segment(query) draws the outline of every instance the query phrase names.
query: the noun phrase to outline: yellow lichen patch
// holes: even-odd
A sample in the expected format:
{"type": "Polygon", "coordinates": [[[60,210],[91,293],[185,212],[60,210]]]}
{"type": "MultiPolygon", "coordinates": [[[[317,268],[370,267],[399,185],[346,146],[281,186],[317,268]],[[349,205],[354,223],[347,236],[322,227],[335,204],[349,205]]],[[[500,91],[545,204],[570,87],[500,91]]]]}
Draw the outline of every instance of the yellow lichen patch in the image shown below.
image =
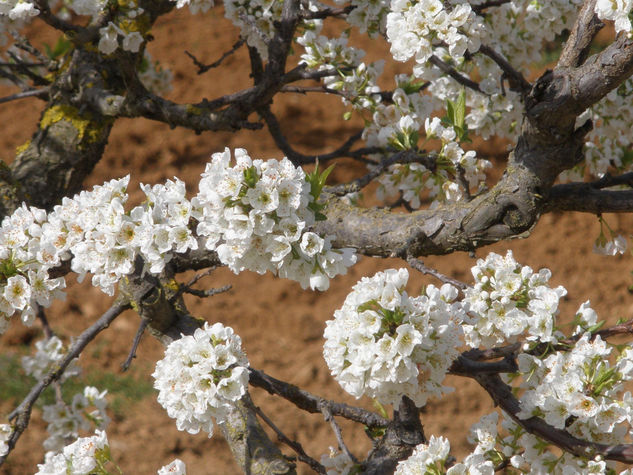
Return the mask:
{"type": "Polygon", "coordinates": [[[180,286],[179,286],[178,282],[174,279],[172,279],[168,281],[163,283],[164,287],[175,292],[177,292],[178,291],[180,286]]]}
{"type": "Polygon", "coordinates": [[[27,150],[31,143],[31,140],[29,139],[23,144],[16,147],[16,155],[20,155],[22,153],[27,150]]]}
{"type": "Polygon", "coordinates": [[[185,107],[186,113],[192,115],[201,115],[202,113],[202,109],[193,105],[189,104],[188,103],[185,107]]]}
{"type": "Polygon", "coordinates": [[[58,122],[63,121],[70,123],[77,131],[77,138],[79,142],[87,141],[91,143],[97,141],[102,135],[102,128],[109,122],[103,118],[100,121],[94,120],[91,113],[80,114],[77,108],[66,104],[52,106],[45,111],[40,123],[40,128],[46,128],[58,122]]]}

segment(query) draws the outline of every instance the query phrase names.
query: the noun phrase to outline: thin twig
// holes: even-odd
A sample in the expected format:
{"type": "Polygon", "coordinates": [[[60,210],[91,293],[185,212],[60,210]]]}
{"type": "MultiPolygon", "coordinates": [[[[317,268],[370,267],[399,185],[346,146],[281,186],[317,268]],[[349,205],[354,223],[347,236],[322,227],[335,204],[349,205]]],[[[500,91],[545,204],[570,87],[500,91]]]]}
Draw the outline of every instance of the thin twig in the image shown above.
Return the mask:
{"type": "Polygon", "coordinates": [[[517,70],[500,54],[492,48],[484,44],[481,44],[479,51],[493,60],[501,69],[506,77],[508,78],[510,86],[510,90],[516,91],[522,94],[526,94],[531,90],[531,85],[518,70],[517,70]]]}
{"type": "Polygon", "coordinates": [[[370,153],[375,153],[381,149],[377,148],[372,152],[373,149],[366,149],[354,151],[351,150],[352,145],[362,138],[362,131],[357,132],[345,141],[342,145],[332,152],[316,155],[305,155],[293,149],[283,134],[281,126],[276,117],[269,107],[264,107],[257,110],[265,121],[270,133],[276,144],[293,164],[298,165],[313,163],[318,159],[321,163],[335,158],[344,157],[350,157],[355,158],[362,154],[370,153]]]}
{"type": "Polygon", "coordinates": [[[416,163],[422,164],[428,170],[433,171],[436,167],[436,156],[433,154],[428,154],[424,152],[412,149],[402,151],[398,151],[388,158],[385,159],[375,166],[365,175],[348,183],[327,187],[324,190],[329,193],[339,196],[357,192],[366,186],[376,178],[389,169],[392,165],[416,163]]]}
{"type": "Polygon", "coordinates": [[[355,466],[360,464],[358,460],[351,452],[345,443],[342,436],[341,430],[330,410],[328,406],[325,404],[320,408],[326,422],[329,422],[335,434],[339,447],[345,454],[353,463],[355,466]]]}
{"type": "Polygon", "coordinates": [[[134,338],[132,346],[128,355],[126,359],[122,365],[122,371],[124,372],[128,370],[130,366],[132,361],[136,356],[136,352],[138,347],[140,343],[141,338],[145,330],[149,324],[149,320],[141,317],[141,321],[138,328],[134,338]]]}
{"type": "Polygon", "coordinates": [[[376,428],[383,428],[390,424],[388,420],[373,412],[361,408],[350,406],[346,404],[327,400],[314,395],[293,385],[270,376],[262,371],[253,368],[249,368],[249,384],[256,387],[262,388],[271,394],[275,394],[280,396],[304,410],[311,413],[321,413],[321,408],[324,404],[328,406],[332,414],[340,416],[350,420],[364,424],[371,429],[376,428]]]}
{"type": "Polygon", "coordinates": [[[196,296],[200,298],[206,298],[222,293],[229,291],[232,287],[232,285],[228,284],[219,288],[215,288],[203,290],[194,289],[190,288],[185,288],[183,293],[187,293],[196,296]]]}
{"type": "Polygon", "coordinates": [[[434,269],[427,266],[420,260],[416,258],[411,258],[407,260],[407,261],[410,266],[422,273],[435,277],[441,281],[452,285],[456,287],[463,292],[471,287],[470,286],[458,280],[445,275],[434,269]]]}
{"type": "Polygon", "coordinates": [[[296,452],[299,460],[309,465],[312,469],[318,473],[323,474],[327,473],[325,467],[313,458],[306,454],[301,444],[288,438],[274,423],[258,406],[252,404],[251,407],[260,418],[277,434],[278,440],[285,444],[296,452]]]}
{"type": "Polygon", "coordinates": [[[478,92],[483,93],[478,83],[469,78],[458,71],[453,67],[436,56],[434,55],[429,58],[429,62],[434,65],[438,67],[440,70],[454,79],[460,84],[473,90],[478,92]]]}
{"type": "MultiPolygon", "coordinates": [[[[42,326],[46,340],[49,340],[55,336],[55,334],[50,325],[46,316],[44,309],[41,305],[37,305],[37,318],[40,322],[42,326]]],[[[63,403],[63,400],[61,386],[59,379],[53,382],[54,388],[57,402],[63,403]]]]}
{"type": "Polygon", "coordinates": [[[246,40],[241,37],[232,47],[231,49],[223,53],[221,57],[213,63],[206,65],[198,60],[194,55],[187,51],[184,53],[191,58],[194,63],[198,68],[197,74],[200,75],[205,73],[211,69],[218,67],[227,57],[231,55],[236,51],[244,44],[246,40]]]}
{"type": "Polygon", "coordinates": [[[7,443],[8,447],[6,454],[0,457],[0,466],[3,464],[9,454],[15,446],[19,438],[27,427],[29,423],[31,413],[33,406],[41,394],[53,381],[57,381],[61,376],[72,360],[79,356],[84,349],[98,334],[109,326],[122,312],[130,307],[129,301],[119,299],[92,325],[81,334],[63,358],[47,375],[34,386],[18,407],[11,412],[8,417],[10,421],[15,420],[13,424],[13,431],[7,443]]]}
{"type": "Polygon", "coordinates": [[[50,91],[50,86],[46,86],[38,89],[33,89],[14,94],[0,98],[0,103],[6,103],[12,101],[26,98],[31,97],[36,97],[40,98],[45,99],[48,95],[50,91]]]}

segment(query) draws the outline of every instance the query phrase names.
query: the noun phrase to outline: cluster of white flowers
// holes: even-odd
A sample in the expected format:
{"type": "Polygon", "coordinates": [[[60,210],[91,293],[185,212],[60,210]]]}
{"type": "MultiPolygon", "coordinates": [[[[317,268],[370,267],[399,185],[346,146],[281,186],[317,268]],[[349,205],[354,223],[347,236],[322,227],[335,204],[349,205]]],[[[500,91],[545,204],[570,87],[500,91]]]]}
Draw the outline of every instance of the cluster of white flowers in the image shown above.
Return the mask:
{"type": "Polygon", "coordinates": [[[9,449],[8,442],[9,438],[10,438],[13,431],[9,424],[0,424],[0,457],[1,457],[7,454],[9,449]]]}
{"type": "Polygon", "coordinates": [[[59,254],[54,245],[46,241],[46,213],[42,210],[23,206],[4,219],[0,228],[0,333],[4,332],[8,325],[8,318],[17,311],[21,313],[23,322],[28,325],[34,321],[36,305],[49,306],[53,299],[65,297],[62,290],[65,286],[64,278],[49,278],[48,270],[60,262],[59,254]]]}
{"type": "Polygon", "coordinates": [[[230,19],[241,31],[241,35],[246,41],[249,46],[256,48],[263,61],[268,59],[268,44],[275,32],[274,21],[280,21],[283,3],[276,0],[250,0],[245,2],[241,0],[224,0],[225,14],[226,18],[230,19]]]}
{"type": "MultiPolygon", "coordinates": [[[[124,51],[138,52],[144,41],[142,34],[136,30],[137,26],[132,20],[124,22],[124,26],[119,26],[111,21],[99,30],[100,34],[100,39],[98,45],[99,51],[106,55],[114,53],[119,47],[119,41],[122,37],[121,46],[124,51]]],[[[140,8],[132,12],[127,15],[132,18],[141,13],[142,9],[140,8]]]]}
{"type": "Polygon", "coordinates": [[[110,421],[106,413],[107,401],[105,397],[107,393],[104,389],[101,393],[96,387],[87,386],[82,393],[75,394],[70,405],[61,402],[43,407],[43,419],[48,423],[47,430],[50,435],[43,444],[47,451],[59,452],[70,440],[75,440],[79,435],[79,431],[89,431],[93,429],[105,430],[110,421]]]}
{"type": "Polygon", "coordinates": [[[434,46],[433,41],[447,45],[449,56],[461,61],[466,51],[475,52],[480,48],[480,37],[483,27],[482,19],[475,15],[469,3],[459,3],[448,11],[440,0],[422,0],[418,2],[409,2],[405,0],[394,0],[391,5],[391,11],[387,17],[386,33],[391,45],[391,52],[394,58],[399,61],[405,61],[414,56],[417,64],[425,64],[434,53],[434,46]]]}
{"type": "Polygon", "coordinates": [[[325,332],[324,357],[333,376],[346,391],[356,397],[367,395],[384,403],[397,405],[403,396],[409,397],[421,408],[430,396],[440,396],[450,390],[441,384],[452,361],[457,356],[461,333],[460,325],[463,314],[460,303],[454,302],[459,292],[447,283],[440,289],[429,285],[424,294],[416,298],[410,298],[404,289],[408,279],[407,269],[395,270],[391,269],[377,274],[371,278],[365,277],[355,285],[341,308],[335,312],[334,319],[327,322],[325,332]]]}
{"type": "Polygon", "coordinates": [[[617,254],[624,254],[628,246],[627,243],[627,239],[621,235],[617,235],[611,240],[602,240],[598,239],[594,244],[593,248],[593,252],[598,254],[607,255],[613,256],[617,254]]]}
{"type": "MultiPolygon", "coordinates": [[[[67,350],[60,339],[56,335],[50,338],[41,340],[35,343],[36,351],[35,355],[22,357],[21,364],[27,375],[29,375],[40,381],[54,368],[55,368],[66,354],[67,350]]],[[[77,359],[73,359],[59,379],[60,383],[71,377],[77,376],[81,373],[81,369],[77,364],[77,359]]]]}
{"type": "Polygon", "coordinates": [[[10,20],[21,21],[27,21],[41,13],[32,2],[21,0],[2,0],[0,3],[0,15],[7,16],[10,20]]]}
{"type": "MultiPolygon", "coordinates": [[[[522,411],[518,415],[523,418],[538,416],[556,428],[562,429],[579,438],[602,444],[623,444],[629,439],[633,412],[633,398],[628,391],[623,393],[624,382],[631,380],[633,364],[631,346],[627,347],[612,368],[606,360],[611,350],[598,336],[593,342],[587,332],[570,351],[553,353],[544,358],[523,354],[519,355],[519,367],[522,378],[521,388],[526,391],[521,398],[522,411]]],[[[502,412],[501,427],[503,431],[498,431],[499,413],[484,415],[470,430],[469,442],[476,444],[473,455],[481,456],[497,465],[505,459],[511,467],[523,473],[548,473],[557,474],[580,473],[616,473],[617,464],[613,461],[606,461],[598,456],[577,457],[568,453],[556,453],[547,442],[527,432],[513,421],[506,413],[502,412]]],[[[619,473],[631,475],[631,468],[619,473]]]]}
{"type": "Polygon", "coordinates": [[[241,338],[230,328],[218,323],[211,325],[205,322],[204,327],[197,329],[193,335],[183,337],[172,342],[166,349],[164,358],[158,361],[153,376],[155,380],[154,386],[159,392],[158,401],[166,410],[169,416],[176,419],[178,429],[194,434],[202,429],[211,436],[213,432],[213,418],[220,424],[227,418],[227,410],[246,393],[248,382],[248,360],[241,348],[241,338]]]}
{"type": "Polygon", "coordinates": [[[558,312],[559,299],[567,293],[562,286],[552,289],[546,285],[552,275],[548,269],[541,269],[537,274],[529,267],[519,265],[513,257],[512,252],[508,251],[505,257],[491,252],[485,259],[479,259],[471,271],[475,280],[474,286],[466,289],[464,301],[467,317],[463,326],[466,343],[473,347],[488,347],[516,341],[519,336],[527,332],[527,340],[537,340],[543,342],[556,342],[559,334],[555,327],[555,317],[558,312]]]}
{"type": "Polygon", "coordinates": [[[378,77],[382,74],[384,60],[379,60],[368,65],[361,61],[366,52],[348,45],[349,32],[343,32],[339,38],[329,38],[320,34],[321,24],[316,24],[314,28],[308,30],[296,41],[304,47],[305,51],[301,56],[301,62],[311,69],[319,71],[337,71],[337,73],[323,78],[322,81],[327,88],[338,91],[345,105],[351,104],[355,109],[374,109],[380,101],[380,89],[377,84],[378,77]]]}
{"type": "Polygon", "coordinates": [[[609,20],[614,21],[616,34],[625,31],[630,37],[632,29],[630,16],[633,5],[633,0],[597,0],[595,5],[594,10],[598,17],[603,20],[609,20]]]}
{"type": "Polygon", "coordinates": [[[169,464],[162,467],[158,470],[157,475],[187,475],[185,463],[181,459],[176,459],[169,464]]]}
{"type": "Polygon", "coordinates": [[[598,335],[593,339],[589,333],[585,333],[576,343],[570,351],[553,353],[545,358],[540,358],[524,353],[518,356],[519,371],[526,376],[521,386],[525,391],[521,398],[521,411],[518,417],[527,418],[537,415],[542,418],[549,424],[559,429],[565,428],[571,434],[581,438],[608,444],[621,443],[633,419],[633,396],[628,392],[621,396],[624,382],[633,379],[633,349],[629,346],[620,354],[615,365],[611,366],[608,360],[612,350],[598,335]],[[628,427],[622,426],[625,421],[628,427]]]}
{"type": "Polygon", "coordinates": [[[493,475],[495,472],[495,468],[492,462],[485,459],[484,455],[478,454],[471,454],[465,459],[463,463],[457,463],[447,468],[450,448],[450,442],[444,436],[436,437],[432,435],[427,444],[421,444],[417,446],[411,456],[407,459],[398,463],[394,475],[424,475],[431,474],[464,475],[472,474],[483,475],[493,475]]]}
{"type": "Polygon", "coordinates": [[[390,10],[390,0],[335,0],[335,3],[340,4],[349,5],[353,8],[346,18],[348,24],[358,27],[361,33],[366,32],[372,38],[385,33],[386,27],[386,21],[387,15],[390,10]]]}
{"type": "Polygon", "coordinates": [[[72,10],[78,15],[83,15],[87,16],[96,17],[103,9],[107,5],[107,0],[63,0],[64,5],[72,10]]]}
{"type": "MultiPolygon", "coordinates": [[[[424,191],[428,191],[430,197],[434,198],[431,208],[437,206],[441,203],[460,201],[465,198],[465,192],[458,183],[458,176],[461,172],[470,191],[480,191],[485,184],[485,170],[492,166],[488,160],[478,158],[475,151],[464,151],[459,144],[453,126],[445,127],[439,118],[435,117],[431,120],[427,117],[424,124],[427,139],[440,139],[442,143],[439,153],[431,155],[436,169],[430,170],[421,163],[397,164],[390,167],[389,172],[379,178],[380,187],[378,191],[378,197],[382,199],[386,196],[393,195],[397,193],[414,208],[419,208],[421,195],[424,191]]],[[[416,128],[417,124],[408,116],[403,116],[399,122],[399,128],[395,132],[395,136],[406,136],[417,132],[416,128]]],[[[380,132],[390,130],[387,126],[380,132]]]]}
{"type": "Polygon", "coordinates": [[[38,464],[38,470],[35,475],[60,475],[64,474],[81,475],[88,475],[94,473],[97,468],[105,465],[110,459],[110,450],[106,433],[97,429],[94,436],[77,439],[75,442],[63,448],[62,453],[47,452],[44,464],[38,464]]]}
{"type": "Polygon", "coordinates": [[[189,9],[192,14],[196,14],[200,12],[204,13],[214,6],[214,0],[170,0],[177,3],[177,8],[181,8],[186,5],[187,5],[189,9]]]}
{"type": "Polygon", "coordinates": [[[309,230],[316,220],[318,209],[314,192],[303,171],[288,160],[252,160],[242,148],[236,151],[237,165],[230,166],[231,154],[228,149],[215,155],[201,178],[199,195],[188,201],[184,183],[176,178],[159,185],[140,185],[147,198],[142,205],[126,211],[128,177],[111,181],[70,198],[66,198],[50,212],[24,206],[3,220],[0,230],[0,334],[6,330],[10,316],[19,310],[26,325],[32,323],[37,304],[48,307],[54,298],[63,298],[64,278],[49,278],[49,270],[68,260],[81,281],[87,273],[92,273],[92,284],[111,296],[119,280],[134,270],[136,256],[142,256],[147,270],[153,273],[161,272],[174,254],[197,248],[201,239],[207,249],[217,251],[221,261],[237,273],[245,269],[262,273],[269,271],[298,282],[305,288],[327,290],[330,278],[345,272],[357,259],[352,249],[332,249],[330,236],[322,237],[309,230]]]}
{"type": "Polygon", "coordinates": [[[315,223],[314,197],[302,169],[293,166],[289,160],[252,160],[244,149],[235,149],[236,166],[231,166],[231,152],[227,149],[222,153],[215,153],[200,180],[200,192],[192,201],[193,208],[192,215],[198,220],[197,235],[205,238],[205,247],[210,250],[216,250],[221,261],[236,273],[246,269],[262,273],[269,271],[299,282],[303,288],[310,287],[325,290],[329,285],[329,279],[338,274],[344,274],[347,268],[355,262],[356,258],[352,249],[332,249],[329,237],[323,238],[308,229],[315,223]]]}
{"type": "Polygon", "coordinates": [[[582,181],[587,170],[593,177],[601,177],[611,169],[623,172],[630,171],[633,164],[633,155],[630,150],[633,143],[633,132],[630,126],[633,122],[633,112],[628,106],[630,96],[633,92],[633,81],[629,78],[618,87],[605,96],[601,101],[595,104],[577,119],[577,124],[580,125],[590,118],[594,126],[587,134],[585,144],[585,159],[582,163],[570,170],[565,171],[560,175],[561,180],[573,180],[582,181]]]}

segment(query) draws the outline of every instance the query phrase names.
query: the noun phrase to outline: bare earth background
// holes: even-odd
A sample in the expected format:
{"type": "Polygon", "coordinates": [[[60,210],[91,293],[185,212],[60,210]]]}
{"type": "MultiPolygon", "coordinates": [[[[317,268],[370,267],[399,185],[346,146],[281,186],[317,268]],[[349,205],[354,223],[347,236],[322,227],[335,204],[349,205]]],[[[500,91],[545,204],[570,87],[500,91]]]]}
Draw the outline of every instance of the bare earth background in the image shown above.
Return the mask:
{"type": "MultiPolygon", "coordinates": [[[[386,268],[404,266],[400,261],[365,258],[345,276],[333,280],[330,290],[324,293],[304,291],[297,284],[247,272],[237,276],[222,268],[197,284],[207,288],[233,284],[232,291],[203,301],[188,299],[189,309],[195,315],[232,326],[241,337],[252,366],[327,398],[371,407],[371,401],[351,399],[332,379],[322,358],[322,335],[326,319],[330,319],[358,278],[386,268]]],[[[177,457],[186,462],[189,474],[227,474],[240,473],[220,433],[211,438],[179,432],[156,401],[151,378],[155,361],[163,356],[163,348],[148,335],[144,337],[132,367],[119,385],[120,365],[125,360],[140,319],[133,312],[127,312],[96,340],[79,360],[85,375],[83,382],[109,388],[112,421],[107,431],[113,457],[126,474],[150,474],[177,457]]],[[[593,255],[590,248],[600,229],[595,216],[576,214],[549,214],[543,217],[528,240],[519,240],[479,250],[476,257],[512,249],[518,261],[536,268],[548,267],[553,271],[552,285],[563,285],[570,291],[561,306],[561,319],[568,321],[582,302],[589,299],[599,315],[610,323],[632,315],[633,300],[627,289],[633,283],[631,254],[610,258],[593,255]]],[[[143,120],[121,120],[116,123],[103,159],[87,182],[87,187],[130,173],[132,201],[139,202],[138,182],[155,183],[177,176],[187,182],[190,191],[196,191],[198,178],[211,154],[228,148],[243,147],[255,158],[282,157],[266,131],[199,134],[143,120]]],[[[211,98],[249,86],[247,53],[244,49],[226,60],[223,67],[198,77],[185,49],[205,63],[213,62],[237,40],[237,33],[219,8],[204,16],[193,16],[181,10],[161,19],[153,32],[156,39],[148,46],[151,54],[174,72],[174,88],[169,97],[182,102],[211,98]]],[[[314,153],[331,150],[353,132],[359,123],[341,121],[343,110],[337,97],[287,95],[276,98],[274,106],[291,142],[301,151],[314,153]]],[[[421,414],[426,436],[442,434],[450,438],[454,455],[459,458],[470,452],[466,439],[469,426],[482,415],[492,411],[494,406],[483,390],[470,380],[450,377],[445,383],[458,389],[443,400],[430,402],[421,414]]],[[[254,388],[251,396],[290,438],[298,440],[315,459],[337,443],[333,433],[321,416],[302,413],[286,402],[254,388]]],[[[111,299],[87,284],[75,285],[69,280],[68,299],[57,303],[47,312],[51,324],[66,343],[88,326],[109,307],[111,299]]],[[[38,325],[28,329],[16,321],[0,341],[0,391],[0,414],[7,415],[19,402],[6,390],[15,378],[28,381],[7,362],[27,353],[29,345],[43,336],[38,325]]],[[[0,158],[10,163],[16,147],[30,138],[43,104],[34,99],[0,105],[0,158]]],[[[15,475],[33,473],[43,458],[42,441],[47,437],[39,406],[28,429],[0,473],[15,475]]],[[[461,253],[448,256],[427,258],[424,263],[468,283],[474,258],[461,253]]],[[[348,447],[362,459],[371,446],[361,427],[340,421],[348,447]]],[[[346,180],[363,173],[363,168],[347,161],[336,166],[331,181],[346,180]]],[[[504,145],[496,142],[476,144],[480,154],[491,156],[503,167],[504,145]]],[[[613,229],[630,235],[633,223],[631,216],[606,216],[613,229]]],[[[359,43],[373,59],[387,55],[387,49],[367,38],[359,43]]],[[[55,43],[55,35],[37,23],[31,29],[38,34],[34,44],[55,43]]],[[[412,291],[433,281],[410,270],[412,291]]],[[[300,473],[311,473],[304,464],[298,466],[300,473]]],[[[385,71],[396,71],[388,64],[385,71]]]]}

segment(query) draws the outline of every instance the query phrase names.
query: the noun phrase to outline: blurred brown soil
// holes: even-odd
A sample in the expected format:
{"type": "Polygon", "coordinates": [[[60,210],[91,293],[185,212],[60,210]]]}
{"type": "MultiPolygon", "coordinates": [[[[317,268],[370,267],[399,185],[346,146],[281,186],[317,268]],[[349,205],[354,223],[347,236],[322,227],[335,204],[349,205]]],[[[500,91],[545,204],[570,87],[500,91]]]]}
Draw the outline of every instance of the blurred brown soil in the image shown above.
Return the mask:
{"type": "MultiPolygon", "coordinates": [[[[404,265],[401,261],[364,258],[348,275],[336,278],[326,293],[303,291],[297,284],[247,272],[237,276],[222,268],[200,282],[207,288],[232,284],[233,290],[206,300],[187,299],[191,312],[212,322],[220,321],[233,327],[241,337],[252,366],[322,396],[371,408],[371,400],[356,400],[345,394],[330,376],[322,357],[324,321],[330,319],[356,281],[379,270],[404,265]]],[[[633,283],[631,254],[610,258],[594,255],[590,248],[600,229],[595,215],[552,213],[542,217],[529,239],[512,241],[476,251],[476,257],[512,249],[518,261],[536,268],[547,267],[553,271],[552,285],[564,285],[569,291],[561,306],[562,320],[568,320],[583,301],[589,299],[601,317],[611,322],[631,316],[632,300],[627,288],[633,283]]],[[[105,155],[85,185],[90,186],[130,173],[132,201],[139,201],[138,183],[156,183],[178,175],[195,193],[198,178],[211,154],[227,148],[245,147],[254,158],[282,157],[266,131],[199,134],[148,121],[122,119],[115,124],[105,155]]],[[[149,45],[150,54],[174,72],[174,88],[169,97],[180,102],[212,98],[250,85],[247,54],[243,48],[225,60],[224,65],[199,77],[184,51],[189,51],[201,61],[210,64],[237,40],[237,33],[218,7],[206,16],[192,16],[186,11],[178,11],[160,20],[154,31],[155,40],[149,45]]],[[[186,462],[189,474],[239,474],[226,443],[218,433],[211,438],[179,432],[152,395],[138,401],[129,401],[107,430],[113,456],[125,474],[150,474],[177,457],[186,462]]],[[[331,150],[357,129],[359,122],[341,122],[343,109],[338,98],[290,94],[276,97],[274,105],[290,141],[300,150],[311,153],[331,150]]],[[[451,441],[453,453],[458,459],[470,452],[466,439],[469,426],[494,406],[483,390],[469,379],[449,377],[446,384],[458,389],[443,400],[430,402],[421,414],[426,435],[446,435],[451,441]]],[[[286,402],[254,388],[252,397],[287,436],[300,442],[308,453],[317,459],[337,442],[322,416],[302,413],[286,402]]],[[[85,283],[78,285],[69,284],[68,298],[48,310],[49,321],[66,342],[89,325],[110,305],[111,299],[85,283]]],[[[140,319],[131,311],[120,317],[80,358],[84,372],[118,372],[129,350],[140,319]]],[[[11,161],[16,147],[29,139],[43,104],[33,99],[1,105],[0,159],[11,161]]],[[[0,473],[16,475],[33,473],[44,454],[41,444],[47,435],[39,408],[35,410],[29,427],[0,473]]],[[[453,255],[427,258],[425,263],[453,277],[469,281],[474,258],[462,252],[453,255]]],[[[131,372],[142,380],[150,381],[155,361],[162,357],[163,348],[147,334],[141,344],[131,372]]],[[[42,337],[38,326],[28,330],[16,321],[0,340],[1,354],[18,354],[24,345],[42,337]]],[[[361,427],[340,420],[343,435],[351,450],[361,459],[371,446],[361,427]]],[[[332,180],[345,180],[364,172],[356,164],[345,162],[336,166],[332,180]]],[[[613,229],[630,235],[633,225],[632,217],[606,216],[613,229]]],[[[359,40],[371,58],[386,57],[387,49],[373,40],[359,40]]],[[[505,148],[498,142],[476,143],[481,153],[502,157],[505,148]]],[[[435,281],[411,271],[412,289],[435,281]]],[[[38,40],[54,43],[54,35],[37,24],[38,40]]],[[[18,401],[0,401],[0,414],[7,414],[18,401]]],[[[404,71],[402,65],[387,65],[386,72],[404,71]]],[[[300,473],[312,473],[304,465],[298,464],[300,473]]]]}

